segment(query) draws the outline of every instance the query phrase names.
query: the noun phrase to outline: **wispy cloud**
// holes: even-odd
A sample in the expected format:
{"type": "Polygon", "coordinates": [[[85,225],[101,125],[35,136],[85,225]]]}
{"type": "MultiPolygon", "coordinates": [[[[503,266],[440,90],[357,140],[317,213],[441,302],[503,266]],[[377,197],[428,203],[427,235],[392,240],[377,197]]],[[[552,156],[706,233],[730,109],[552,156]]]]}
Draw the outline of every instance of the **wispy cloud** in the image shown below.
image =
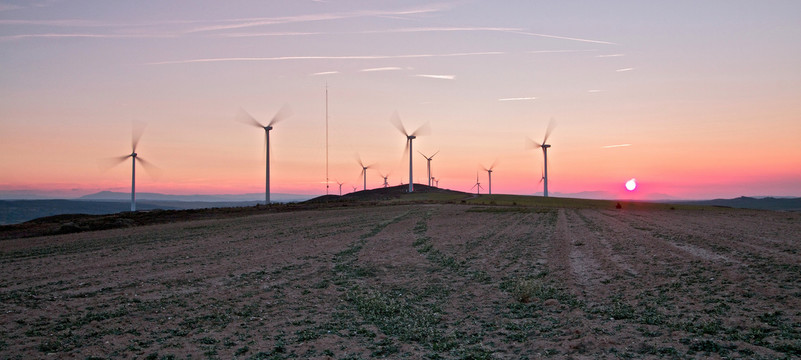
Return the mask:
{"type": "Polygon", "coordinates": [[[595,56],[599,58],[617,57],[621,57],[626,56],[623,54],[604,54],[600,55],[595,56]]]}
{"type": "Polygon", "coordinates": [[[24,34],[0,36],[0,40],[17,40],[29,38],[99,38],[97,39],[105,38],[109,39],[116,38],[164,38],[175,37],[172,35],[168,35],[164,34],[160,35],[152,34],[105,34],[83,33],[42,33],[38,34],[24,34]]]}
{"type": "Polygon", "coordinates": [[[526,53],[532,54],[553,53],[564,53],[585,52],[593,52],[598,50],[593,49],[589,49],[587,50],[541,50],[527,51],[526,53]]]}
{"type": "Polygon", "coordinates": [[[513,98],[501,98],[497,100],[499,101],[522,101],[535,100],[538,98],[536,97],[517,97],[513,98]]]}
{"type": "Polygon", "coordinates": [[[402,68],[398,67],[381,67],[379,68],[370,68],[362,69],[359,71],[364,72],[372,72],[389,71],[393,71],[402,70],[402,68]]]}
{"type": "Polygon", "coordinates": [[[612,145],[602,146],[602,148],[610,148],[627,147],[632,145],[630,144],[618,144],[616,145],[612,145]]]}
{"type": "Polygon", "coordinates": [[[327,72],[323,72],[313,73],[309,75],[311,76],[316,76],[327,75],[338,74],[341,72],[337,71],[325,71],[327,72]]]}
{"type": "Polygon", "coordinates": [[[270,37],[293,36],[307,36],[329,34],[322,32],[263,32],[259,33],[229,33],[212,35],[215,37],[232,38],[257,37],[270,37]]]}
{"type": "Polygon", "coordinates": [[[595,93],[602,92],[602,90],[596,89],[592,89],[587,91],[590,93],[595,93]]]}
{"type": "Polygon", "coordinates": [[[450,80],[456,79],[454,75],[446,75],[426,74],[417,74],[413,76],[419,77],[435,79],[450,80]]]}
{"type": "Polygon", "coordinates": [[[219,21],[223,24],[198,27],[187,32],[199,32],[229,30],[269,25],[293,23],[345,19],[349,18],[391,16],[396,15],[412,15],[439,12],[449,7],[449,5],[441,4],[432,4],[424,7],[411,8],[399,10],[365,10],[349,12],[326,13],[301,15],[280,17],[267,17],[255,18],[235,19],[219,21]]]}
{"type": "Polygon", "coordinates": [[[617,72],[625,72],[630,71],[635,69],[633,68],[624,68],[615,70],[617,72]]]}
{"type": "Polygon", "coordinates": [[[222,62],[242,62],[265,61],[286,61],[309,60],[362,60],[395,59],[425,58],[448,57],[477,56],[506,54],[502,52],[473,52],[471,53],[428,54],[389,55],[367,55],[345,56],[293,56],[271,57],[239,57],[217,58],[207,58],[169,61],[151,62],[146,65],[157,65],[178,64],[199,63],[222,62]]]}

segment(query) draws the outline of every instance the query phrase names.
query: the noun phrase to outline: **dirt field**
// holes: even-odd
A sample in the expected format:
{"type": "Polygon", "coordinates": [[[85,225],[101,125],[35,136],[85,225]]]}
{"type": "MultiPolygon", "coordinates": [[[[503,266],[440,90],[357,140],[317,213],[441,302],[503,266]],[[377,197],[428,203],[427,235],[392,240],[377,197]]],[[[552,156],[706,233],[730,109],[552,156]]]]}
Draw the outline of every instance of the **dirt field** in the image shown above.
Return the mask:
{"type": "Polygon", "coordinates": [[[205,220],[64,235],[0,241],[0,358],[142,358],[151,359],[244,358],[261,359],[312,358],[326,359],[409,358],[521,359],[530,358],[801,358],[801,213],[722,209],[566,209],[440,204],[421,204],[302,211],[213,220],[205,220]]]}

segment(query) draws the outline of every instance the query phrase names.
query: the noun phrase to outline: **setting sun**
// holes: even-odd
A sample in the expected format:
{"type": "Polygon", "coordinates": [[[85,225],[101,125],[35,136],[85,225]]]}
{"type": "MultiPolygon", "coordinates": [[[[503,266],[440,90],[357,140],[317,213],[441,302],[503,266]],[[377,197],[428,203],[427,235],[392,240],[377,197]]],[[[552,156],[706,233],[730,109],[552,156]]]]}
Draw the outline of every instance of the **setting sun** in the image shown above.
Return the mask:
{"type": "Polygon", "coordinates": [[[625,183],[625,186],[628,191],[633,191],[636,189],[637,185],[636,180],[633,178],[632,178],[625,183]]]}

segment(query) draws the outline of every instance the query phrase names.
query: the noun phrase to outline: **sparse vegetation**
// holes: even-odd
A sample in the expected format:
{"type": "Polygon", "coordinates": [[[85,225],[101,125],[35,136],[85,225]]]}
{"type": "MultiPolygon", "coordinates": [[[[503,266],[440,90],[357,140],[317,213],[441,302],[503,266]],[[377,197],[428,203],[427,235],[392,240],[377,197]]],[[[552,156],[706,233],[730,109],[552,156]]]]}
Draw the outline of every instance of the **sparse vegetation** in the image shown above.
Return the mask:
{"type": "Polygon", "coordinates": [[[234,216],[152,225],[33,238],[0,240],[0,262],[5,276],[0,281],[0,309],[4,314],[0,339],[0,358],[91,357],[99,356],[155,359],[190,358],[278,359],[328,357],[339,359],[397,358],[468,359],[561,357],[640,358],[793,358],[801,355],[801,284],[799,280],[801,214],[638,204],[624,203],[622,212],[603,202],[499,196],[467,198],[441,193],[436,200],[417,193],[418,203],[402,197],[370,206],[353,202],[321,204],[291,211],[265,210],[234,216]]]}

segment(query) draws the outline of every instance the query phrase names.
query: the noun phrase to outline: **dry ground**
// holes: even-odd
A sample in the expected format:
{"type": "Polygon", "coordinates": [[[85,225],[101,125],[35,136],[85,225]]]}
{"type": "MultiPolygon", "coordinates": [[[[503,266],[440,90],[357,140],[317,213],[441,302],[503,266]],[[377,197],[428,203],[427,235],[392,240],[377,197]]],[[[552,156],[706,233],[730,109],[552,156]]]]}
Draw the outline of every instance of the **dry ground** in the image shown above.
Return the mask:
{"type": "Polygon", "coordinates": [[[801,213],[721,209],[599,209],[484,206],[449,204],[418,204],[301,211],[212,220],[203,220],[54,236],[0,241],[0,358],[218,358],[269,359],[302,358],[364,359],[371,358],[643,358],[801,358],[801,213]]]}

